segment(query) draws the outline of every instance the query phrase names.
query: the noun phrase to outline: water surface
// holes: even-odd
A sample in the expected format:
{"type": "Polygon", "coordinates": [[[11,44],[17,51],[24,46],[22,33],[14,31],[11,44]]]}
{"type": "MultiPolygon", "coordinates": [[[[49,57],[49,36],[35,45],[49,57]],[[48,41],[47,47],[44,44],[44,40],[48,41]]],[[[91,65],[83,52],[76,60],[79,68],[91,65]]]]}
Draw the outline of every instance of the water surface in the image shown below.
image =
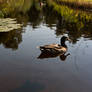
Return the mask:
{"type": "MultiPolygon", "coordinates": [[[[41,7],[39,6],[39,2],[35,3],[39,7],[35,7],[33,3],[32,7],[30,1],[29,6],[31,6],[23,9],[27,12],[23,13],[20,7],[20,11],[14,13],[9,16],[10,17],[16,17],[18,22],[23,24],[24,25],[21,29],[12,31],[7,33],[0,33],[0,92],[68,92],[66,91],[73,92],[92,92],[92,50],[92,21],[90,17],[92,13],[84,13],[85,17],[81,15],[77,18],[73,16],[73,20],[76,19],[76,21],[70,21],[68,18],[70,13],[66,14],[67,15],[62,16],[54,10],[53,10],[52,6],[47,5],[41,7]],[[38,46],[53,43],[60,43],[60,39],[63,35],[67,35],[68,37],[72,39],[72,43],[66,42],[68,49],[67,53],[71,54],[63,60],[58,55],[56,58],[52,58],[38,59],[39,56],[41,52],[40,51],[37,47],[38,46]],[[82,16],[84,17],[79,17],[82,16]]],[[[80,15],[81,14],[80,12],[82,11],[79,11],[80,15]]],[[[83,15],[83,10],[82,13],[83,15]]]]}

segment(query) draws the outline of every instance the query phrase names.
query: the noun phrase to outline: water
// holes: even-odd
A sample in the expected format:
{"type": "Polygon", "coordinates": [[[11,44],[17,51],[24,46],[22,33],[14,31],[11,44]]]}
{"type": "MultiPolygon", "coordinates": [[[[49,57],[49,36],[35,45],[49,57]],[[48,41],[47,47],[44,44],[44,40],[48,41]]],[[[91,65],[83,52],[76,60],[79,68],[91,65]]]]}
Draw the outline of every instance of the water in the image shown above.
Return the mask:
{"type": "MultiPolygon", "coordinates": [[[[92,51],[91,53],[92,45],[92,24],[90,19],[89,18],[87,22],[84,27],[83,25],[79,28],[76,23],[72,24],[73,23],[67,21],[63,21],[63,23],[61,23],[61,16],[60,16],[55,12],[54,12],[52,8],[48,7],[47,8],[43,7],[43,9],[41,6],[41,10],[36,10],[34,7],[29,10],[26,15],[24,14],[25,15],[20,14],[16,16],[17,20],[19,23],[23,23],[24,25],[21,29],[12,31],[7,33],[0,33],[0,92],[68,92],[66,91],[73,92],[92,92],[92,70],[91,72],[92,66],[92,51]],[[67,35],[68,37],[72,39],[72,43],[66,42],[68,49],[67,53],[71,54],[64,59],[66,60],[62,60],[59,56],[52,58],[38,59],[38,58],[41,53],[37,46],[53,43],[60,43],[60,39],[63,35],[67,35]]],[[[13,14],[15,15],[11,15],[11,17],[15,17],[16,13],[13,14]]],[[[81,20],[80,21],[81,23],[85,23],[81,20]]]]}

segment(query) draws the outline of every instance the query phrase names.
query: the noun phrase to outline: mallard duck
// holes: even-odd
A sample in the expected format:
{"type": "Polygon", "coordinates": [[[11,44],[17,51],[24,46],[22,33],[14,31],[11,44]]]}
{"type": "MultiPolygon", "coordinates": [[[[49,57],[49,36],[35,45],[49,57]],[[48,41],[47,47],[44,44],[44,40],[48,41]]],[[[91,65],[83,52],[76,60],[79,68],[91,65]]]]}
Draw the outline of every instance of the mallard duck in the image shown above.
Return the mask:
{"type": "Polygon", "coordinates": [[[68,41],[66,40],[71,41],[68,37],[64,36],[61,38],[61,45],[59,44],[52,44],[41,46],[39,46],[39,47],[42,53],[43,52],[48,52],[54,55],[55,54],[61,54],[59,55],[63,54],[62,55],[66,53],[67,49],[67,47],[65,43],[65,41],[68,41]]]}

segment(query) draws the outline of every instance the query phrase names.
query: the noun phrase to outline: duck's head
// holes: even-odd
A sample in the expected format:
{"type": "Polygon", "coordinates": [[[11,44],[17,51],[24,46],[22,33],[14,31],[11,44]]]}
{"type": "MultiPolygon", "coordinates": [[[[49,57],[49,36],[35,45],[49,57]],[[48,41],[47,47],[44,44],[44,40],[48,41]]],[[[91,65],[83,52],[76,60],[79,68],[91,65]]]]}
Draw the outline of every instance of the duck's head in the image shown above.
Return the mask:
{"type": "Polygon", "coordinates": [[[65,41],[70,41],[70,42],[72,41],[68,38],[70,37],[63,36],[61,39],[61,45],[65,45],[65,41]]]}
{"type": "Polygon", "coordinates": [[[61,39],[62,42],[68,41],[72,41],[68,38],[70,37],[63,36],[61,39]]]}

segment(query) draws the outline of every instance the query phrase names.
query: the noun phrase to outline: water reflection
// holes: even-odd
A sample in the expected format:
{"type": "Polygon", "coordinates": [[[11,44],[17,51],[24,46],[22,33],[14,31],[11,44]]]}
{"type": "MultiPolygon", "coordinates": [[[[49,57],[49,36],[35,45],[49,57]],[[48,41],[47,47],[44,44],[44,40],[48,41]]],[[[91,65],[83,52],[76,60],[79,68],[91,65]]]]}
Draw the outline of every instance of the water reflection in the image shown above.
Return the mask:
{"type": "Polygon", "coordinates": [[[68,55],[69,57],[70,53],[66,54],[60,54],[62,55],[58,54],[53,54],[46,51],[42,52],[41,53],[37,58],[40,59],[53,58],[55,58],[59,56],[59,57],[61,61],[65,61],[67,58],[68,55]]]}
{"type": "Polygon", "coordinates": [[[5,13],[5,17],[15,17],[19,23],[21,23],[24,25],[22,29],[18,30],[14,30],[8,33],[0,33],[0,84],[0,92],[21,92],[25,91],[40,92],[40,91],[45,92],[67,92],[67,90],[70,92],[92,92],[92,86],[91,88],[92,82],[92,52],[90,51],[92,48],[92,17],[91,13],[84,12],[77,10],[71,10],[71,8],[67,8],[66,6],[58,6],[58,4],[53,5],[49,5],[47,2],[45,6],[40,7],[39,2],[38,0],[1,0],[4,1],[10,1],[7,3],[9,4],[5,3],[0,4],[0,10],[1,10],[5,13]],[[45,52],[41,52],[41,54],[39,49],[36,49],[36,46],[38,46],[42,45],[46,43],[48,44],[52,42],[53,43],[59,43],[57,37],[60,37],[60,35],[65,35],[63,34],[67,34],[72,41],[73,44],[67,43],[68,47],[68,51],[66,54],[60,55],[56,54],[52,55],[52,54],[45,52]],[[21,30],[25,30],[24,34],[21,30]],[[11,48],[12,50],[10,50],[6,48],[11,48]],[[59,62],[61,61],[67,61],[65,62],[59,62]],[[83,38],[88,38],[90,39],[85,39],[83,38]],[[47,61],[45,62],[40,62],[42,61],[47,61]],[[38,55],[40,52],[39,57],[38,55]],[[13,50],[17,51],[11,51],[13,50]]]}
{"type": "Polygon", "coordinates": [[[38,82],[32,82],[29,80],[28,80],[20,87],[15,89],[15,90],[9,92],[39,92],[43,90],[44,90],[45,86],[42,84],[38,82]]]}
{"type": "Polygon", "coordinates": [[[10,48],[14,50],[17,50],[18,49],[18,45],[22,42],[22,31],[20,30],[13,30],[13,31],[5,33],[0,33],[0,44],[4,44],[2,45],[6,48],[10,48]]]}
{"type": "MultiPolygon", "coordinates": [[[[80,38],[81,37],[88,38],[92,39],[92,30],[91,32],[92,26],[92,22],[91,21],[89,22],[85,22],[85,23],[84,27],[79,30],[79,25],[78,27],[76,23],[69,23],[62,18],[64,17],[59,16],[57,25],[57,29],[54,31],[56,31],[56,35],[59,35],[68,34],[68,36],[72,39],[73,43],[76,43],[79,37],[80,38]]],[[[78,22],[79,24],[80,26],[80,22],[78,22]]]]}
{"type": "MultiPolygon", "coordinates": [[[[57,20],[55,24],[56,24],[56,28],[55,32],[56,30],[56,35],[59,35],[68,34],[69,36],[73,41],[73,43],[76,43],[78,38],[82,37],[80,36],[91,38],[92,40],[92,30],[91,32],[92,26],[92,14],[90,13],[86,13],[82,11],[78,10],[74,10],[68,7],[63,5],[59,5],[55,3],[52,2],[52,7],[50,2],[50,8],[53,8],[52,11],[54,10],[54,13],[52,14],[56,14],[57,12],[57,17],[56,21],[57,20]]],[[[52,19],[55,20],[55,18],[52,19]]]]}
{"type": "Polygon", "coordinates": [[[39,26],[43,19],[43,17],[40,10],[37,10],[35,6],[33,5],[30,9],[29,14],[28,12],[29,18],[30,23],[31,21],[31,25],[33,28],[37,28],[35,27],[39,26]]]}
{"type": "MultiPolygon", "coordinates": [[[[33,28],[37,28],[41,23],[46,24],[46,26],[52,29],[53,29],[54,26],[56,28],[55,33],[57,36],[65,34],[68,34],[69,38],[71,38],[72,39],[74,44],[75,44],[80,37],[83,37],[92,39],[92,30],[91,32],[92,26],[92,16],[91,18],[92,14],[90,13],[85,12],[78,10],[74,10],[70,8],[66,7],[68,6],[62,6],[64,5],[61,6],[57,4],[52,1],[48,2],[50,1],[45,2],[45,4],[42,9],[40,6],[40,3],[43,1],[35,0],[19,0],[17,3],[16,0],[12,0],[7,2],[2,3],[1,7],[0,5],[1,10],[5,13],[6,17],[8,16],[9,17],[16,17],[18,21],[19,22],[23,23],[25,27],[29,22],[30,24],[33,28]],[[12,7],[14,8],[11,8],[12,7]]],[[[11,43],[7,41],[8,46],[11,43]]],[[[16,48],[19,46],[15,45],[16,48]]],[[[5,38],[4,35],[5,35],[4,33],[3,38],[5,38]]],[[[10,46],[11,48],[13,47],[11,46],[10,46]]],[[[10,34],[9,32],[8,34],[10,34]]],[[[6,45],[5,47],[7,47],[6,45]]],[[[16,34],[16,31],[15,32],[16,34]]],[[[8,38],[8,35],[7,36],[8,38]]]]}

